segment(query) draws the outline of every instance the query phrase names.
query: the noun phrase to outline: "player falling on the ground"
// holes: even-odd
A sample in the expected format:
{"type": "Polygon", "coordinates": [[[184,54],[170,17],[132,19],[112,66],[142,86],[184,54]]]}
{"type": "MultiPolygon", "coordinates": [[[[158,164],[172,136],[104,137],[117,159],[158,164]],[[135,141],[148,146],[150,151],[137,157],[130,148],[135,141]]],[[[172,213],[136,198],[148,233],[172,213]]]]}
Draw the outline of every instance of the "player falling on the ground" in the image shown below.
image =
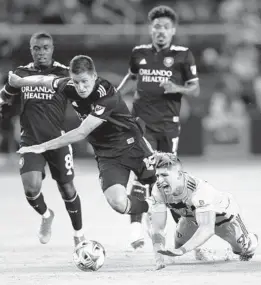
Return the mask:
{"type": "Polygon", "coordinates": [[[184,171],[180,162],[175,155],[168,153],[159,153],[155,154],[156,173],[157,181],[153,188],[151,197],[154,201],[149,213],[150,221],[150,235],[152,239],[153,246],[156,259],[156,265],[157,269],[165,268],[163,255],[176,256],[180,256],[197,248],[205,243],[209,238],[215,234],[230,244],[233,252],[239,255],[241,260],[248,260],[252,258],[258,245],[258,240],[257,235],[249,232],[243,222],[239,212],[239,208],[231,194],[217,190],[207,182],[191,175],[184,171]],[[165,249],[165,239],[164,230],[166,225],[167,211],[167,207],[176,212],[181,216],[176,228],[175,239],[175,249],[171,251],[165,249]]]}
{"type": "MultiPolygon", "coordinates": [[[[154,150],[177,153],[180,130],[180,119],[179,119],[182,96],[199,96],[199,84],[195,61],[192,52],[186,47],[173,45],[173,38],[176,32],[178,21],[176,13],[170,8],[166,6],[157,6],[149,12],[148,17],[152,42],[151,44],[136,46],[132,52],[129,64],[129,72],[125,77],[117,89],[124,91],[129,86],[129,82],[134,80],[137,84],[136,92],[134,96],[133,111],[134,115],[140,117],[146,124],[145,137],[149,142],[154,150]]],[[[141,225],[141,215],[131,217],[133,236],[132,244],[133,248],[142,246],[144,242],[141,225]]],[[[134,181],[131,192],[144,200],[146,189],[134,181]]],[[[178,216],[172,213],[176,223],[178,220],[178,216]]]]}
{"type": "Polygon", "coordinates": [[[156,181],[155,170],[151,160],[152,151],[143,137],[142,130],[135,117],[131,115],[126,104],[122,99],[110,82],[97,76],[94,63],[90,57],[82,55],[74,57],[70,63],[70,77],[60,79],[43,76],[33,76],[22,78],[14,74],[10,74],[9,79],[10,84],[14,86],[23,86],[28,84],[36,86],[41,84],[56,91],[59,96],[63,96],[71,101],[72,105],[82,121],[81,125],[77,128],[57,138],[38,145],[27,147],[23,147],[18,151],[21,153],[43,153],[50,150],[59,148],[88,137],[88,141],[93,146],[100,174],[99,176],[102,189],[107,200],[111,207],[116,211],[123,214],[139,214],[148,211],[148,203],[126,193],[126,187],[131,170],[137,175],[139,182],[146,184],[152,184],[156,181]]]}
{"type": "MultiPolygon", "coordinates": [[[[84,239],[82,224],[81,202],[73,183],[74,173],[72,151],[71,146],[67,146],[56,150],[47,151],[43,154],[26,153],[21,155],[19,163],[20,165],[20,172],[27,201],[33,208],[38,213],[42,216],[42,220],[39,235],[40,242],[44,244],[50,241],[51,235],[51,227],[55,213],[47,207],[41,190],[42,182],[45,176],[45,166],[47,161],[52,177],[57,183],[58,188],[64,201],[68,213],[74,230],[74,240],[75,246],[84,239]]],[[[13,95],[19,95],[21,102],[20,120],[21,128],[21,147],[42,143],[49,140],[60,136],[63,131],[63,126],[67,104],[67,98],[51,89],[47,88],[40,84],[36,87],[28,84],[20,88],[15,88],[7,83],[1,91],[1,105],[5,103],[9,103],[13,95]]],[[[32,34],[30,41],[30,50],[34,61],[24,66],[19,66],[14,73],[22,77],[38,74],[47,75],[55,75],[59,77],[68,76],[69,68],[52,59],[54,47],[53,46],[53,40],[50,34],[43,32],[32,34]]],[[[15,105],[19,100],[14,100],[15,105]]]]}

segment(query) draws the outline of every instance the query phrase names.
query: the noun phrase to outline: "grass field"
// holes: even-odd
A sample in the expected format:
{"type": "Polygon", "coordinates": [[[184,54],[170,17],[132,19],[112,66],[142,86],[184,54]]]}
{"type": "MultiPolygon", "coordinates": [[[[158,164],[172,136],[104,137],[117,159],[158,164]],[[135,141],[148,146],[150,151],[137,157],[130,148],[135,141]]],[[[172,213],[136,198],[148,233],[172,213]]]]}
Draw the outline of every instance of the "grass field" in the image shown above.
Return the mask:
{"type": "MultiPolygon", "coordinates": [[[[207,284],[258,284],[261,279],[261,248],[260,246],[255,257],[250,262],[242,262],[235,260],[225,262],[221,256],[227,247],[226,243],[214,236],[206,245],[220,253],[220,260],[213,262],[200,262],[195,260],[192,254],[185,255],[174,261],[168,260],[168,266],[160,271],[154,271],[154,262],[150,241],[146,238],[147,242],[143,252],[137,253],[126,252],[129,238],[129,228],[128,217],[116,213],[107,204],[100,189],[95,164],[91,160],[77,162],[75,183],[82,199],[83,215],[86,237],[92,239],[100,241],[106,248],[107,255],[105,264],[99,271],[90,273],[82,272],[75,267],[72,261],[73,240],[70,222],[55,184],[48,175],[43,184],[43,192],[47,203],[55,212],[55,216],[52,239],[49,244],[43,245],[39,243],[37,236],[40,221],[40,217],[28,206],[24,196],[20,178],[15,169],[11,172],[0,169],[1,208],[0,223],[1,227],[0,240],[0,285],[22,284],[27,285],[81,285],[112,284],[121,285],[136,284],[140,285],[165,284],[175,284],[179,285],[188,284],[200,285],[207,284]]],[[[185,158],[184,163],[187,170],[207,180],[220,189],[231,192],[235,197],[240,205],[248,228],[261,236],[261,226],[260,222],[261,212],[261,158],[238,161],[208,161],[204,158],[185,158]]],[[[168,229],[168,244],[172,245],[174,228],[169,218],[168,229]]]]}

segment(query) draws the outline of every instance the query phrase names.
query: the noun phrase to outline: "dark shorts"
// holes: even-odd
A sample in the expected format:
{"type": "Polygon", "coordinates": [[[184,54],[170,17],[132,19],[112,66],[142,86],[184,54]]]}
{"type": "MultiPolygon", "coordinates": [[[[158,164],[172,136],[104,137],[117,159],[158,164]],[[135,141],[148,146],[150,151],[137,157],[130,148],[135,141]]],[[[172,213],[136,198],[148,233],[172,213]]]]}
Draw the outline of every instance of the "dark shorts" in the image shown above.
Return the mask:
{"type": "Polygon", "coordinates": [[[154,165],[150,163],[150,157],[153,153],[143,138],[142,140],[135,144],[135,146],[126,152],[121,156],[114,158],[96,158],[98,164],[99,172],[100,172],[99,176],[102,189],[104,191],[109,187],[116,184],[120,184],[126,187],[128,182],[131,170],[133,171],[137,177],[138,181],[143,184],[150,184],[155,183],[156,179],[155,173],[155,169],[154,165]]]}
{"type": "Polygon", "coordinates": [[[156,150],[164,152],[171,152],[176,153],[178,149],[178,145],[180,132],[180,127],[178,124],[177,127],[173,128],[173,130],[171,130],[163,132],[154,132],[146,127],[145,137],[149,142],[154,150],[156,150]]]}
{"type": "Polygon", "coordinates": [[[41,154],[30,153],[22,154],[20,158],[19,164],[20,168],[20,174],[21,174],[33,171],[39,171],[43,173],[43,179],[45,176],[45,166],[47,162],[53,179],[62,184],[68,183],[73,180],[74,176],[73,159],[71,146],[67,146],[62,148],[54,150],[51,150],[41,154]]]}

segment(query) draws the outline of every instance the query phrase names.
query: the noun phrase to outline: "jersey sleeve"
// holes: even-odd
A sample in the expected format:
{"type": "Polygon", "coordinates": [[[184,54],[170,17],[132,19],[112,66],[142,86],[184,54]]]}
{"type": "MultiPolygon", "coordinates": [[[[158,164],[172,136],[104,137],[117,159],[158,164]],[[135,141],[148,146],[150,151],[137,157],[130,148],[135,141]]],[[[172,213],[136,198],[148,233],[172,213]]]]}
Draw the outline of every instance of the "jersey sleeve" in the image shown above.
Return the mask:
{"type": "Polygon", "coordinates": [[[99,118],[105,121],[107,121],[107,119],[115,109],[117,107],[118,97],[116,94],[116,91],[114,87],[109,82],[105,81],[102,81],[98,86],[96,91],[96,95],[98,98],[93,105],[93,106],[92,110],[90,114],[99,118]]]}
{"type": "Polygon", "coordinates": [[[198,80],[197,68],[196,66],[195,59],[191,51],[188,49],[186,52],[185,58],[184,61],[184,72],[183,77],[184,75],[184,81],[187,82],[191,81],[198,80]]]}
{"type": "Polygon", "coordinates": [[[196,213],[212,211],[215,211],[214,202],[214,195],[210,189],[203,183],[205,185],[199,184],[197,191],[196,191],[193,195],[191,200],[193,205],[195,208],[196,213]]]}
{"type": "Polygon", "coordinates": [[[129,62],[129,71],[133,74],[138,74],[139,70],[139,58],[138,51],[134,48],[132,51],[131,56],[129,62]]]}
{"type": "Polygon", "coordinates": [[[55,77],[52,82],[52,89],[57,92],[66,92],[66,89],[69,87],[67,86],[72,86],[73,84],[72,82],[70,85],[70,78],[68,77],[55,77]]]}

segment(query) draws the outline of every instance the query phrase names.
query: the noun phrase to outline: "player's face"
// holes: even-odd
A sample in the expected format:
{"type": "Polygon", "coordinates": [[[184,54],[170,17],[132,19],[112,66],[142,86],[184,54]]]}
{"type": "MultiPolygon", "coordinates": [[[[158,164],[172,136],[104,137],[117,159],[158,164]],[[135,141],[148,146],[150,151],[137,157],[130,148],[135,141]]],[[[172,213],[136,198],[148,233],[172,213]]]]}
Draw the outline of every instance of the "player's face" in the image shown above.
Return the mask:
{"type": "Polygon", "coordinates": [[[41,38],[39,39],[32,39],[30,43],[30,48],[31,52],[34,62],[37,66],[42,66],[46,67],[51,65],[52,61],[53,49],[53,43],[51,39],[47,38],[41,38]]]}
{"type": "Polygon", "coordinates": [[[169,46],[176,31],[176,27],[175,27],[173,22],[169,18],[165,17],[161,17],[163,18],[158,18],[153,20],[150,27],[150,31],[152,39],[153,44],[161,48],[163,48],[169,46]]]}
{"type": "Polygon", "coordinates": [[[78,94],[81,98],[86,98],[90,95],[94,88],[95,82],[97,78],[97,74],[95,73],[93,73],[83,72],[78,74],[72,73],[70,73],[71,78],[73,81],[75,87],[78,94]]]}
{"type": "Polygon", "coordinates": [[[157,182],[157,184],[158,188],[159,188],[165,192],[165,194],[170,195],[168,194],[179,195],[180,193],[180,187],[181,187],[183,183],[182,176],[180,172],[176,167],[172,167],[170,168],[160,168],[156,170],[157,182]]]}

